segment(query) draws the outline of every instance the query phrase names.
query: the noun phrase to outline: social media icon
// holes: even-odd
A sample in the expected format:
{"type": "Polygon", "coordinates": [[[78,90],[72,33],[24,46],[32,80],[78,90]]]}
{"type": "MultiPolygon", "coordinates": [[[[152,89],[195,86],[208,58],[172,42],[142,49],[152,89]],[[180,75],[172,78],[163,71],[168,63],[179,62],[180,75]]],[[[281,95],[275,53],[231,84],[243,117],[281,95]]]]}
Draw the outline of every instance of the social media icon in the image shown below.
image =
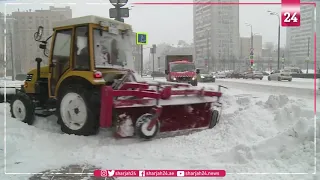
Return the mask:
{"type": "Polygon", "coordinates": [[[115,172],[115,170],[108,170],[108,176],[110,177],[114,176],[115,172]]]}
{"type": "Polygon", "coordinates": [[[177,171],[177,176],[181,177],[184,176],[184,171],[177,171]]]}
{"type": "Polygon", "coordinates": [[[139,171],[139,175],[140,177],[144,177],[145,175],[145,171],[139,171]]]}

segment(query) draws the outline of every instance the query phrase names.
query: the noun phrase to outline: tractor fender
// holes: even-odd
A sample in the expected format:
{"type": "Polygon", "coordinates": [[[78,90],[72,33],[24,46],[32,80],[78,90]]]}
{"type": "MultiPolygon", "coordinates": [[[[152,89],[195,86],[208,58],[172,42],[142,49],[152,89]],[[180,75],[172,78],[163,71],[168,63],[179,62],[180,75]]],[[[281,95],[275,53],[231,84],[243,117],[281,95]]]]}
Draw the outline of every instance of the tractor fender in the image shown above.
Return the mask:
{"type": "Polygon", "coordinates": [[[69,85],[74,84],[80,84],[84,86],[84,87],[88,87],[88,89],[91,89],[94,85],[90,83],[90,81],[80,76],[69,76],[59,83],[55,93],[57,98],[59,98],[59,95],[60,97],[62,92],[63,94],[63,92],[69,85]]]}

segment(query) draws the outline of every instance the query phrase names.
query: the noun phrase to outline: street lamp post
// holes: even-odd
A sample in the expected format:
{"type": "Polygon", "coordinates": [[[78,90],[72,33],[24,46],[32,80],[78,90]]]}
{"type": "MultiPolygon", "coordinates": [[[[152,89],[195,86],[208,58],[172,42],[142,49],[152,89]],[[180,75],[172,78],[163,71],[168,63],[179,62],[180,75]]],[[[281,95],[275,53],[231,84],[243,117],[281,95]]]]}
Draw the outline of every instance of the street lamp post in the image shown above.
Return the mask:
{"type": "Polygon", "coordinates": [[[246,25],[250,27],[251,31],[251,49],[253,49],[253,29],[251,24],[246,23],[246,25]]]}
{"type": "Polygon", "coordinates": [[[271,15],[277,16],[279,21],[278,28],[278,61],[277,66],[279,70],[280,68],[280,32],[281,22],[279,14],[275,12],[270,11],[266,11],[271,15]]]}
{"type": "Polygon", "coordinates": [[[253,54],[254,56],[253,49],[253,34],[252,25],[248,23],[245,24],[250,27],[251,31],[251,43],[250,54],[249,58],[250,56],[250,65],[252,71],[253,65],[253,54]]]}
{"type": "MultiPolygon", "coordinates": [[[[209,71],[209,58],[210,54],[209,45],[209,37],[210,33],[208,28],[207,33],[207,59],[206,57],[207,65],[207,71],[209,71]]],[[[211,36],[210,39],[211,41],[211,36]]]]}

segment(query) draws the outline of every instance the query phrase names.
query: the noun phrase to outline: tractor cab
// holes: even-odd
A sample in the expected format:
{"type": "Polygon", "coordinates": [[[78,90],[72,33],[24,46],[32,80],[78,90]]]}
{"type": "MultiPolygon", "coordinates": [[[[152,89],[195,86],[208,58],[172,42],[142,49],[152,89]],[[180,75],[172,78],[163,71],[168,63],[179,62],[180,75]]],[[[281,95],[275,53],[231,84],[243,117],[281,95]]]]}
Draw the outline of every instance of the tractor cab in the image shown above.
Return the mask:
{"type": "Polygon", "coordinates": [[[64,84],[66,82],[71,82],[76,79],[92,85],[94,86],[114,83],[114,79],[120,79],[125,74],[127,70],[133,68],[132,46],[131,36],[132,38],[132,29],[130,25],[109,19],[95,16],[86,16],[53,23],[53,35],[46,40],[42,42],[43,27],[39,27],[38,31],[35,34],[35,40],[41,43],[39,47],[44,50],[44,54],[48,57],[49,66],[48,73],[48,93],[50,97],[57,97],[59,86],[64,84]],[[52,36],[51,47],[47,47],[48,41],[52,36]]]}

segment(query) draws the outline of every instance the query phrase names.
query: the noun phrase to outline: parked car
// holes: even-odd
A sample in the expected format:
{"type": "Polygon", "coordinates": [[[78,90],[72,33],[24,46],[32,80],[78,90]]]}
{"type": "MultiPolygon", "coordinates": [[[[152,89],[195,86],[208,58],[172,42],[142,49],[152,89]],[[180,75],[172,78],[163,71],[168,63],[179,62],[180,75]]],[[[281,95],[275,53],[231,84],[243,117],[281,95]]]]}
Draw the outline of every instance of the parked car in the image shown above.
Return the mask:
{"type": "Polygon", "coordinates": [[[232,72],[230,76],[230,78],[234,78],[238,79],[242,77],[243,77],[241,73],[239,72],[232,72]]]}
{"type": "Polygon", "coordinates": [[[258,79],[262,80],[263,79],[263,75],[262,72],[257,71],[253,71],[251,72],[247,72],[245,75],[245,79],[258,79]]]}
{"type": "Polygon", "coordinates": [[[216,77],[214,77],[216,76],[206,71],[202,70],[200,72],[200,76],[198,80],[200,82],[215,82],[216,77]]]}
{"type": "Polygon", "coordinates": [[[285,70],[276,70],[270,73],[269,77],[268,75],[268,79],[269,81],[273,80],[277,80],[280,81],[285,80],[292,81],[291,71],[287,69],[283,69],[285,70]]]}
{"type": "Polygon", "coordinates": [[[264,71],[261,73],[265,76],[269,76],[269,73],[264,71]]]}
{"type": "Polygon", "coordinates": [[[224,72],[219,72],[216,74],[216,78],[226,78],[226,73],[224,72]]]}
{"type": "Polygon", "coordinates": [[[226,74],[226,78],[231,78],[233,71],[229,71],[224,74],[226,74]]]}

